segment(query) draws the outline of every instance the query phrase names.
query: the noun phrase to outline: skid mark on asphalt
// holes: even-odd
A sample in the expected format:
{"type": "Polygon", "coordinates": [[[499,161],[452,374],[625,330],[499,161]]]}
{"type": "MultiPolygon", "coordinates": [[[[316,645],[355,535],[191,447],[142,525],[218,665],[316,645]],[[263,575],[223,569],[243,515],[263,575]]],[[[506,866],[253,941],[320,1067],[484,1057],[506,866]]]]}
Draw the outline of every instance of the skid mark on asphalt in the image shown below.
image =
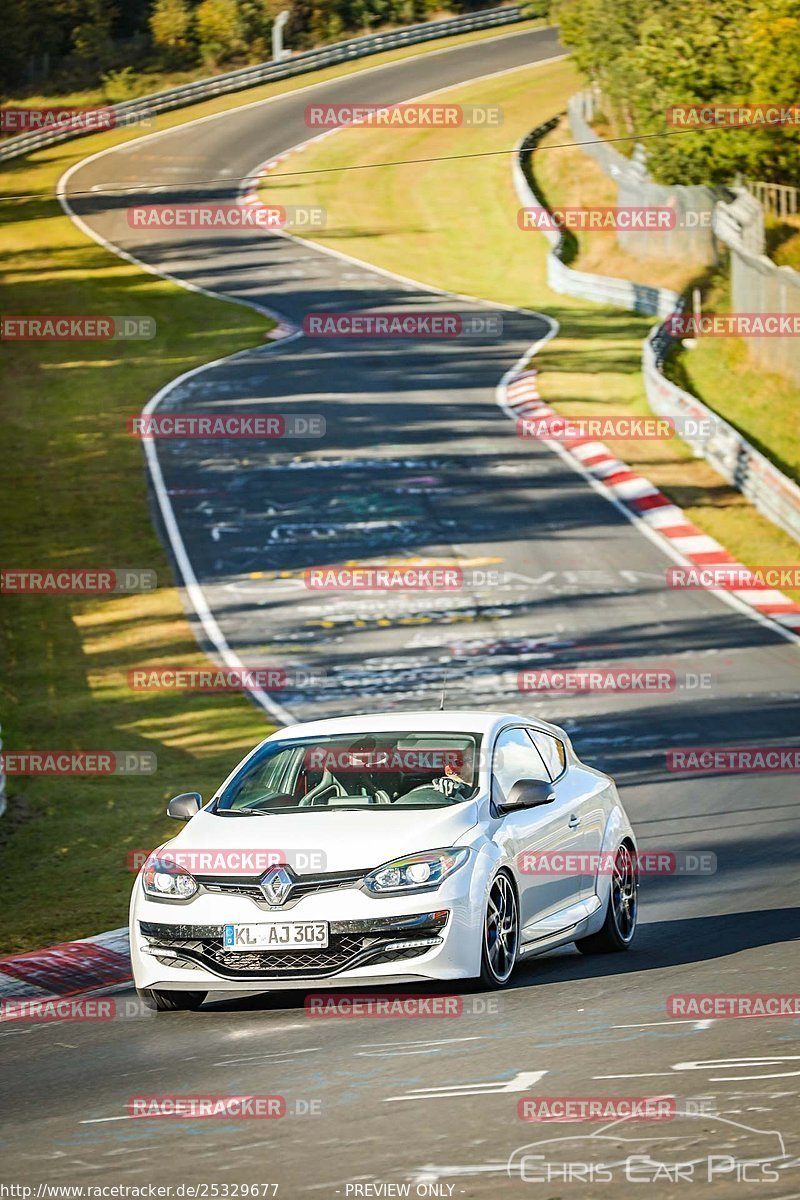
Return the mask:
{"type": "Polygon", "coordinates": [[[281,1051],[241,1057],[231,1057],[210,1064],[215,1067],[225,1067],[238,1064],[262,1062],[269,1063],[293,1063],[296,1056],[303,1054],[313,1054],[321,1051],[322,1047],[313,1047],[287,1051],[281,1051]]]}
{"type": "Polygon", "coordinates": [[[675,1019],[667,1021],[647,1022],[627,1024],[620,1024],[611,1026],[612,1029],[637,1029],[658,1026],[672,1026],[686,1024],[691,1024],[695,1030],[703,1030],[709,1028],[713,1023],[713,1019],[675,1019]]]}
{"type": "Polygon", "coordinates": [[[365,1044],[363,1048],[356,1051],[356,1055],[360,1057],[396,1057],[416,1055],[425,1055],[439,1053],[443,1047],[455,1044],[483,1040],[479,1035],[448,1039],[443,1039],[431,1041],[412,1041],[406,1042],[365,1044]]]}
{"type": "Polygon", "coordinates": [[[511,1079],[493,1081],[458,1084],[411,1089],[408,1093],[384,1098],[383,1102],[439,1100],[480,1095],[494,1095],[525,1091],[535,1085],[547,1073],[546,1069],[537,1071],[517,1072],[511,1079]]]}

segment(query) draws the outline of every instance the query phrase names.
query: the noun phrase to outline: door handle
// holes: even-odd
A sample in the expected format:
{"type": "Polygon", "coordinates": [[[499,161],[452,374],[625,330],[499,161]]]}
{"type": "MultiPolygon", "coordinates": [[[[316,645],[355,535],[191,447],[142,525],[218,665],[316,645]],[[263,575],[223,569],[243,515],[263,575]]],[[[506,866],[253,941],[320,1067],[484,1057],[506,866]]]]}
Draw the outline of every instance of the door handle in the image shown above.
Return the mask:
{"type": "Polygon", "coordinates": [[[581,822],[581,817],[576,814],[572,814],[569,819],[568,824],[569,829],[576,829],[580,826],[581,822]]]}

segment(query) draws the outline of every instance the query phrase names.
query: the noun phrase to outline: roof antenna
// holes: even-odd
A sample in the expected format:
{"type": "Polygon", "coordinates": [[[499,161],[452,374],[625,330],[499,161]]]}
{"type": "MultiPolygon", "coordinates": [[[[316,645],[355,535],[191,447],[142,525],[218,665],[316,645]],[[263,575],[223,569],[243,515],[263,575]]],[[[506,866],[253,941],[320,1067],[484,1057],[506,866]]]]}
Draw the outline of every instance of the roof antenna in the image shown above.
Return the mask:
{"type": "Polygon", "coordinates": [[[445,668],[440,702],[439,711],[443,711],[445,707],[446,692],[447,682],[447,671],[445,668]]]}

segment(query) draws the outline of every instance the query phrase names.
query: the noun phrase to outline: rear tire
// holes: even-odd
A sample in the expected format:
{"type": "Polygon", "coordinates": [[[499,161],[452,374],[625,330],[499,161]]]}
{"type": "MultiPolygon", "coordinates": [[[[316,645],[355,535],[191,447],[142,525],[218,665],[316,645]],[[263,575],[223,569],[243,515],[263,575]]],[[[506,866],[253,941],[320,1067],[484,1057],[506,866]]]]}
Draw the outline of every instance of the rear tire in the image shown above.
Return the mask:
{"type": "Polygon", "coordinates": [[[517,897],[509,876],[501,871],[493,881],[490,889],[482,934],[482,950],[480,984],[485,990],[493,990],[505,987],[509,983],[516,961],[519,942],[519,914],[517,897]]]}
{"type": "Polygon", "coordinates": [[[638,873],[634,855],[629,846],[624,843],[617,850],[613,870],[608,905],[604,922],[599,931],[575,941],[576,948],[583,954],[602,954],[619,952],[628,950],[633,942],[637,927],[638,905],[638,873]]]}
{"type": "Polygon", "coordinates": [[[155,989],[137,989],[137,994],[146,1007],[157,1012],[197,1010],[206,998],[207,993],[203,991],[162,991],[155,989]]]}

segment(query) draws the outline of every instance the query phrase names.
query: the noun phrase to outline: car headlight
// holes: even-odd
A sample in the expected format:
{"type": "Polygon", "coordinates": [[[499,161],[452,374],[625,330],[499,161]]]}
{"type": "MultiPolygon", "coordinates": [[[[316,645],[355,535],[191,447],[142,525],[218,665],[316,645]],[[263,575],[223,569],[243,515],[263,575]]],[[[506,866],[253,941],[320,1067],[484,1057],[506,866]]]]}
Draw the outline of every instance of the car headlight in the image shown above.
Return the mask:
{"type": "Polygon", "coordinates": [[[152,855],[145,864],[142,875],[143,889],[148,896],[166,900],[188,900],[198,891],[198,883],[191,874],[167,859],[152,855]]]}
{"type": "Polygon", "coordinates": [[[391,861],[375,869],[364,878],[363,885],[371,894],[382,894],[433,889],[466,862],[470,851],[466,848],[453,847],[411,855],[391,861]]]}

